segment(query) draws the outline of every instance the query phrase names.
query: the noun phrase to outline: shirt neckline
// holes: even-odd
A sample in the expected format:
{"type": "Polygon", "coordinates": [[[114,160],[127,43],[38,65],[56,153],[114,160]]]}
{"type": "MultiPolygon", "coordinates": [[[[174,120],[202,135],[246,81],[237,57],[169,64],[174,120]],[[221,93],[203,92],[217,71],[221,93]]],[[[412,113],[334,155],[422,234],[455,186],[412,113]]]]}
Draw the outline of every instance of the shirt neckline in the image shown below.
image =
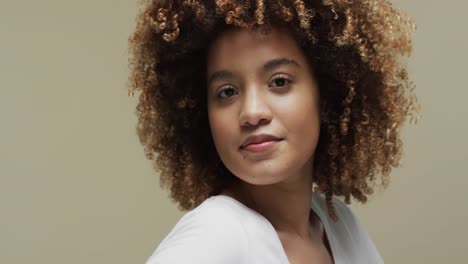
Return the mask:
{"type": "MultiPolygon", "coordinates": [[[[283,245],[280,239],[278,234],[269,220],[265,217],[256,211],[248,207],[239,201],[232,197],[222,194],[220,194],[215,196],[223,198],[231,201],[245,209],[252,212],[258,216],[264,221],[266,222],[270,230],[274,233],[275,239],[275,243],[279,245],[281,249],[281,255],[290,263],[286,253],[283,245]]],[[[330,237],[331,232],[330,227],[327,222],[325,223],[321,213],[317,208],[314,208],[316,196],[312,195],[311,209],[317,216],[321,222],[330,247],[331,253],[335,263],[336,263],[335,255],[335,248],[334,250],[335,245],[330,237]]]]}

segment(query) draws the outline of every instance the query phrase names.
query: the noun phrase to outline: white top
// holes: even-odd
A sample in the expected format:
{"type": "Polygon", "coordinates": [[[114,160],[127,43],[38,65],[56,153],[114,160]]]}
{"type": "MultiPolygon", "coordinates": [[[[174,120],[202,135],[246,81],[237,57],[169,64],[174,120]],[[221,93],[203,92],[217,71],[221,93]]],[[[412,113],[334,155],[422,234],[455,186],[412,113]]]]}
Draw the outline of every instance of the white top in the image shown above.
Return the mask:
{"type": "MultiPolygon", "coordinates": [[[[244,205],[235,199],[224,195],[216,195],[207,199],[194,209],[183,216],[171,231],[162,241],[146,264],[179,264],[192,263],[215,264],[285,264],[289,263],[288,259],[277,233],[271,223],[262,215],[244,205]]],[[[329,241],[335,264],[384,264],[383,260],[363,227],[346,204],[337,199],[333,199],[339,221],[335,222],[328,216],[324,196],[313,192],[312,199],[312,209],[320,218],[329,241]]]]}

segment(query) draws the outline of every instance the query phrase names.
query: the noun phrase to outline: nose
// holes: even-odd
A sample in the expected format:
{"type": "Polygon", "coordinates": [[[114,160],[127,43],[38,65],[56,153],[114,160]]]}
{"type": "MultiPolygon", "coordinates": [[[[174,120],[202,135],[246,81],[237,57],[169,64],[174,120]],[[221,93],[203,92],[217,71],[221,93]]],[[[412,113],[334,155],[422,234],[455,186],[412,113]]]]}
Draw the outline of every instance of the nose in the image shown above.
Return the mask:
{"type": "Polygon", "coordinates": [[[264,94],[252,88],[244,94],[243,102],[241,108],[239,119],[240,121],[240,125],[244,127],[249,126],[257,126],[261,124],[269,123],[272,119],[272,115],[271,110],[267,101],[264,94]]]}

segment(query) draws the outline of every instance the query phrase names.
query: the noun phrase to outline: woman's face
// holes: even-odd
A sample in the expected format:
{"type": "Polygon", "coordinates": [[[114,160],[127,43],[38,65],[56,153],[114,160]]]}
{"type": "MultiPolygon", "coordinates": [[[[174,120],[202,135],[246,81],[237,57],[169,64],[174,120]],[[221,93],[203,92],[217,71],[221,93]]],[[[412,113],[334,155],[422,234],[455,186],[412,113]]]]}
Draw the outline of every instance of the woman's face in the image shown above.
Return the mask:
{"type": "Polygon", "coordinates": [[[273,184],[307,173],[312,174],[313,155],[318,141],[320,128],[318,87],[307,59],[292,36],[275,28],[267,35],[245,29],[225,31],[211,44],[208,55],[207,72],[207,102],[210,126],[216,149],[223,163],[236,176],[247,183],[259,185],[273,184]]]}

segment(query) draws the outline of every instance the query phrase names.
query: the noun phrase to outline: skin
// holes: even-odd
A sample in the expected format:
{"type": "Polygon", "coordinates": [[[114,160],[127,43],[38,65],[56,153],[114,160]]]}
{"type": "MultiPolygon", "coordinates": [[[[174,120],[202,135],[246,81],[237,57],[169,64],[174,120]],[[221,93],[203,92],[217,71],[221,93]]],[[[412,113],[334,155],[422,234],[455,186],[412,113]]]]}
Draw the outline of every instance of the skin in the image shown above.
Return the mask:
{"type": "Polygon", "coordinates": [[[274,27],[268,35],[263,35],[258,32],[245,29],[235,29],[223,32],[210,46],[208,55],[207,72],[208,87],[207,98],[209,121],[215,147],[224,165],[238,178],[237,182],[221,193],[230,196],[263,215],[274,227],[291,263],[306,263],[314,259],[318,263],[333,263],[332,257],[324,244],[324,230],[319,219],[311,210],[311,205],[314,153],[319,137],[320,126],[319,103],[319,90],[311,67],[293,37],[286,32],[274,27]],[[271,134],[281,139],[273,144],[268,150],[260,152],[250,152],[240,147],[247,137],[263,133],[271,134]]]}

